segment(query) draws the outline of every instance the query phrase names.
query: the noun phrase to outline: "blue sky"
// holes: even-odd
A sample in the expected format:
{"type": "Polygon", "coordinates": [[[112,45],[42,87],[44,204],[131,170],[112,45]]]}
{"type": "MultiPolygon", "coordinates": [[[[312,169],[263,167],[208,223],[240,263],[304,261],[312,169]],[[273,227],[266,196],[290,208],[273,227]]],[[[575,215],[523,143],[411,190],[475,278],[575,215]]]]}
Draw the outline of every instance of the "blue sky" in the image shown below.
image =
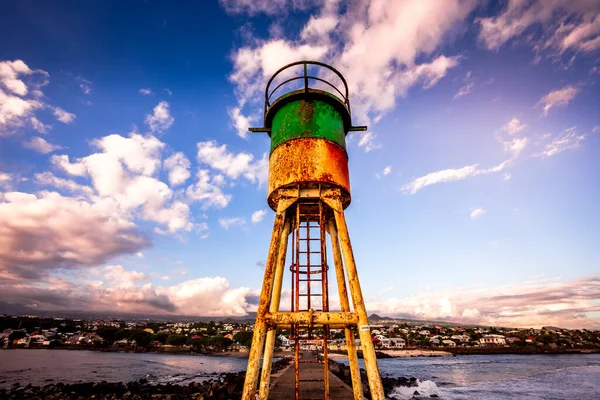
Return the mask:
{"type": "Polygon", "coordinates": [[[247,133],[248,126],[259,126],[265,82],[281,65],[302,59],[322,60],[338,68],[349,82],[355,123],[369,125],[369,130],[348,137],[353,203],[346,212],[368,311],[392,316],[494,325],[592,327],[600,326],[600,167],[597,155],[600,148],[600,5],[594,1],[412,1],[225,0],[199,4],[158,2],[7,2],[0,23],[0,61],[0,306],[7,310],[84,310],[205,315],[242,315],[255,309],[274,217],[265,200],[269,141],[267,135],[247,133]]]}

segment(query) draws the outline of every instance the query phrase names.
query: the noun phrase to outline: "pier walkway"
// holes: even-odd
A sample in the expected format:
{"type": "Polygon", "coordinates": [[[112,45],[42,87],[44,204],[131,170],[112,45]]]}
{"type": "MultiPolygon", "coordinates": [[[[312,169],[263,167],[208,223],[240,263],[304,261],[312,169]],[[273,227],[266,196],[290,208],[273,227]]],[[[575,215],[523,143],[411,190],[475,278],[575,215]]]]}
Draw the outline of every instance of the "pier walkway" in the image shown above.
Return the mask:
{"type": "MultiPolygon", "coordinates": [[[[324,400],[324,394],[323,369],[323,363],[309,361],[317,361],[317,357],[310,352],[302,352],[300,360],[300,400],[324,400]]],[[[295,374],[294,363],[292,363],[279,374],[274,374],[269,395],[269,400],[290,400],[294,399],[295,393],[295,374]]],[[[329,371],[330,393],[330,400],[353,400],[353,395],[352,388],[346,384],[340,379],[329,371]]]]}

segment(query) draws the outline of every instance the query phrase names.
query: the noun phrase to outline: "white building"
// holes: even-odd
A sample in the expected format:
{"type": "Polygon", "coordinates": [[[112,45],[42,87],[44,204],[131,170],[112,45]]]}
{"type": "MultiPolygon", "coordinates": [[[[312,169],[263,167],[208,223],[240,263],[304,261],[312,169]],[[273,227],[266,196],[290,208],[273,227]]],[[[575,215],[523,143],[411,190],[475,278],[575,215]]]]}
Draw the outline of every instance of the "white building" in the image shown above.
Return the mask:
{"type": "Polygon", "coordinates": [[[487,334],[489,335],[484,335],[480,340],[481,345],[505,345],[506,343],[505,337],[502,335],[487,334]]]}

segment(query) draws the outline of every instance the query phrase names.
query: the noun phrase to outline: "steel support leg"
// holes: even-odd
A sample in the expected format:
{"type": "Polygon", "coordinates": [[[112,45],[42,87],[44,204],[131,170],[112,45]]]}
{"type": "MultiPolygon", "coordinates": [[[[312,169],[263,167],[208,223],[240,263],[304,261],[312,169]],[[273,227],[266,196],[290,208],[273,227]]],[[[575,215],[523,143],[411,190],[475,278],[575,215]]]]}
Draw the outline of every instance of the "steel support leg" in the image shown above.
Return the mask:
{"type": "Polygon", "coordinates": [[[242,397],[243,400],[255,400],[255,394],[259,372],[260,362],[264,346],[267,327],[265,319],[265,316],[269,309],[274,281],[275,275],[275,267],[278,257],[278,252],[285,222],[286,208],[278,209],[275,218],[273,232],[266,264],[262,289],[257,311],[257,315],[249,357],[242,397]]]}
{"type": "MultiPolygon", "coordinates": [[[[349,312],[350,308],[344,270],[338,235],[334,220],[330,220],[327,226],[331,241],[335,267],[337,284],[339,293],[341,311],[345,312],[349,312]]],[[[353,392],[355,400],[363,400],[363,395],[362,384],[355,343],[354,342],[354,332],[348,327],[344,328],[351,376],[353,392]]]]}
{"type": "Polygon", "coordinates": [[[354,257],[344,214],[341,202],[339,198],[333,199],[335,220],[336,224],[345,266],[348,274],[348,279],[354,310],[358,315],[359,320],[358,327],[358,331],[361,342],[365,367],[369,383],[372,400],[384,400],[385,396],[377,364],[375,350],[372,342],[364,300],[360,286],[354,257]]]}
{"type": "MultiPolygon", "coordinates": [[[[279,246],[275,272],[274,283],[269,310],[271,312],[275,312],[279,311],[285,263],[287,250],[288,238],[290,231],[290,221],[288,220],[284,226],[279,246]]],[[[270,385],[271,369],[275,340],[277,330],[275,327],[268,329],[265,344],[265,350],[263,360],[263,364],[259,388],[259,399],[264,400],[268,399],[270,385]]]]}

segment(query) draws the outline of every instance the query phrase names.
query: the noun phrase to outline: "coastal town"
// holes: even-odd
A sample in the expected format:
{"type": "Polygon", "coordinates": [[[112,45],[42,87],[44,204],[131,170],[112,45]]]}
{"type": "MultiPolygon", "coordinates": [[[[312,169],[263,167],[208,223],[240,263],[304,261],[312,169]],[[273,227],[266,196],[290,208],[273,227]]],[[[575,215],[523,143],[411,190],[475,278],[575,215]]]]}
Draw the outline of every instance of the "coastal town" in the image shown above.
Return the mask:
{"type": "MultiPolygon", "coordinates": [[[[199,322],[168,322],[86,319],[45,318],[28,315],[20,316],[2,315],[0,319],[0,349],[23,348],[61,348],[127,351],[148,351],[178,353],[247,353],[250,346],[254,327],[252,323],[230,320],[199,322]]],[[[600,352],[600,331],[584,329],[569,330],[556,327],[544,327],[536,329],[448,325],[450,324],[399,321],[394,319],[383,319],[373,314],[370,324],[373,343],[380,353],[395,356],[402,355],[402,351],[419,349],[436,350],[462,354],[485,352],[568,352],[573,351],[600,352]]],[[[306,350],[322,350],[322,332],[315,330],[311,336],[299,337],[300,346],[306,350]]],[[[343,353],[347,349],[343,330],[331,330],[328,350],[343,353]]],[[[277,337],[276,344],[280,351],[293,350],[295,343],[288,331],[281,331],[277,337]]]]}

